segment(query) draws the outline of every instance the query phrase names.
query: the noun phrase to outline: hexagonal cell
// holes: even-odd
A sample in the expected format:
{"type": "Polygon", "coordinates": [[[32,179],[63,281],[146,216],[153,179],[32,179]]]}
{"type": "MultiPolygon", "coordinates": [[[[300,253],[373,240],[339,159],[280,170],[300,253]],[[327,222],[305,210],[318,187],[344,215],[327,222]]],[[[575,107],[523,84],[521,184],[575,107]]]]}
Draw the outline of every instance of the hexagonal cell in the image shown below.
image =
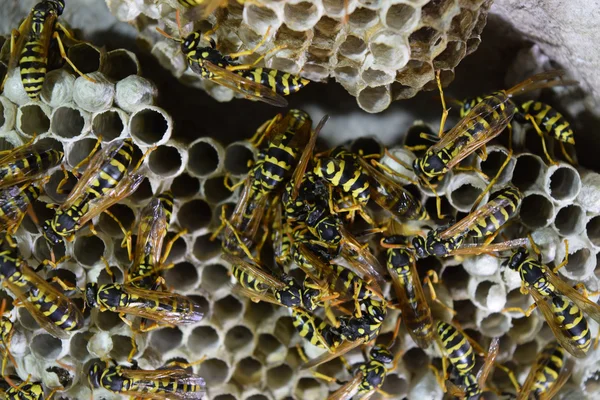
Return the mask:
{"type": "MultiPolygon", "coordinates": [[[[123,226],[127,230],[132,229],[135,219],[135,215],[132,209],[126,205],[122,204],[116,204],[107,209],[123,226]]],[[[123,237],[123,233],[116,221],[106,213],[102,213],[100,216],[98,226],[103,232],[114,238],[123,237]]]]}
{"type": "Polygon", "coordinates": [[[18,109],[17,119],[17,126],[19,131],[28,136],[39,135],[48,131],[50,127],[50,121],[49,117],[39,105],[35,104],[26,104],[18,109]]]}
{"type": "Polygon", "coordinates": [[[486,335],[490,335],[494,337],[503,335],[509,330],[510,326],[511,319],[506,315],[502,313],[491,313],[480,322],[481,329],[486,335]]]}
{"type": "Polygon", "coordinates": [[[554,226],[559,234],[562,236],[568,236],[578,234],[585,228],[585,211],[578,205],[572,204],[574,205],[569,205],[560,209],[557,213],[554,220],[554,226]]]}
{"type": "Polygon", "coordinates": [[[284,24],[278,29],[276,34],[274,40],[276,46],[282,45],[286,45],[286,49],[301,49],[310,38],[309,35],[310,31],[301,31],[293,30],[284,24]]]}
{"type": "Polygon", "coordinates": [[[142,203],[150,199],[153,195],[152,187],[148,178],[144,178],[144,179],[135,192],[130,195],[129,199],[137,203],[142,203]]]}
{"type": "Polygon", "coordinates": [[[196,178],[184,173],[174,178],[171,184],[170,189],[176,199],[183,199],[191,197],[197,195],[200,189],[200,181],[196,178]]]}
{"type": "MultiPolygon", "coordinates": [[[[331,37],[338,33],[341,29],[343,25],[341,21],[328,16],[324,15],[315,26],[314,28],[316,32],[325,36],[331,37]]],[[[324,7],[328,7],[325,4],[327,0],[323,2],[324,7]]]]}
{"type": "Polygon", "coordinates": [[[153,331],[151,334],[151,346],[160,353],[164,354],[180,346],[181,342],[182,342],[183,334],[179,328],[175,327],[167,327],[157,330],[153,331]]]}
{"type": "Polygon", "coordinates": [[[362,74],[362,78],[365,83],[369,86],[377,87],[378,86],[385,85],[389,84],[393,82],[396,74],[391,74],[387,72],[375,69],[367,68],[362,74]]]}
{"type": "Polygon", "coordinates": [[[557,167],[548,179],[549,181],[547,192],[551,197],[557,201],[571,201],[577,196],[581,188],[581,179],[579,173],[574,168],[566,167],[557,167]]]}
{"type": "Polygon", "coordinates": [[[525,196],[521,203],[521,206],[519,212],[519,216],[523,224],[531,229],[539,229],[549,225],[554,215],[555,209],[553,204],[544,194],[531,193],[525,196]]]}
{"type": "Polygon", "coordinates": [[[99,70],[101,62],[101,55],[99,49],[87,42],[81,42],[68,48],[68,55],[71,60],[83,74],[88,74],[99,70]]]}
{"type": "Polygon", "coordinates": [[[169,177],[178,174],[182,168],[182,156],[176,147],[162,145],[164,146],[158,146],[155,150],[151,152],[148,158],[148,167],[153,173],[162,177],[169,177]]]}
{"type": "Polygon", "coordinates": [[[514,169],[512,182],[516,187],[522,191],[532,188],[536,185],[540,176],[542,176],[545,170],[545,166],[540,158],[532,155],[525,154],[518,157],[514,169]]]}
{"type": "Polygon", "coordinates": [[[178,291],[186,291],[196,286],[198,279],[198,272],[196,268],[192,263],[186,262],[181,262],[176,264],[173,268],[167,270],[163,273],[167,286],[177,288],[178,291]]]}
{"type": "Polygon", "coordinates": [[[421,18],[425,23],[429,24],[440,23],[440,20],[446,19],[448,14],[451,13],[453,8],[457,9],[453,12],[455,13],[458,12],[458,7],[455,0],[432,0],[423,6],[421,10],[421,18]]]}
{"type": "Polygon", "coordinates": [[[283,19],[288,27],[298,31],[302,31],[311,28],[316,24],[320,17],[320,13],[318,7],[313,3],[305,1],[293,4],[287,3],[284,5],[283,12],[283,19]]]}
{"type": "MultiPolygon", "coordinates": [[[[249,143],[244,141],[231,144],[226,148],[224,165],[226,170],[235,176],[241,176],[247,174],[249,170],[249,162],[254,160],[254,153],[252,147],[249,143]]],[[[190,155],[190,161],[192,158],[191,153],[190,155]]]]}
{"type": "Polygon", "coordinates": [[[368,112],[375,113],[382,111],[388,107],[391,102],[391,96],[390,89],[386,86],[381,86],[379,87],[368,87],[364,89],[358,94],[357,101],[360,107],[364,110],[368,112]]]}
{"type": "Polygon", "coordinates": [[[118,49],[108,52],[102,71],[110,80],[119,81],[126,78],[131,75],[136,75],[139,71],[139,63],[135,54],[124,49],[118,49]]]}
{"type": "Polygon", "coordinates": [[[229,284],[230,280],[229,272],[227,268],[222,265],[218,264],[206,265],[202,270],[202,288],[209,292],[213,292],[218,290],[224,287],[229,284]]]}
{"type": "Polygon", "coordinates": [[[146,145],[153,145],[164,140],[167,135],[170,135],[170,131],[171,121],[167,119],[167,114],[163,111],[157,108],[151,108],[147,107],[136,112],[131,115],[129,123],[129,129],[131,136],[146,145]]]}
{"type": "Polygon", "coordinates": [[[412,26],[416,20],[417,15],[415,8],[409,4],[401,3],[393,4],[386,10],[385,16],[382,19],[388,27],[403,32],[413,28],[412,26]]]}
{"type": "Polygon", "coordinates": [[[409,37],[409,43],[411,50],[411,59],[428,60],[431,54],[432,48],[438,45],[442,39],[442,33],[429,26],[424,26],[413,32],[409,37]]]}
{"type": "Polygon", "coordinates": [[[62,106],[64,107],[59,107],[54,110],[52,115],[50,127],[52,132],[63,138],[68,139],[76,137],[82,134],[88,114],[81,110],[70,106],[62,106]]]}
{"type": "Polygon", "coordinates": [[[293,371],[288,365],[283,364],[283,365],[269,369],[266,374],[266,382],[269,387],[275,389],[282,387],[288,384],[291,380],[293,371]]]}
{"type": "Polygon", "coordinates": [[[592,243],[592,244],[596,246],[600,246],[600,216],[596,216],[589,219],[586,225],[585,230],[588,238],[592,243]]]}
{"type": "Polygon", "coordinates": [[[436,57],[433,62],[435,69],[448,69],[455,68],[464,57],[466,54],[466,44],[461,41],[449,41],[446,46],[445,50],[436,57]]]}
{"type": "Polygon", "coordinates": [[[352,29],[359,29],[357,30],[367,29],[374,26],[379,22],[379,18],[376,11],[366,8],[357,8],[349,17],[349,23],[352,29]]]}
{"type": "Polygon", "coordinates": [[[441,277],[444,284],[448,289],[453,297],[454,299],[455,294],[459,294],[466,293],[467,290],[468,280],[470,276],[461,265],[450,267],[445,269],[441,277]]]}
{"type": "Polygon", "coordinates": [[[408,382],[401,377],[391,372],[386,378],[381,390],[387,393],[393,393],[399,396],[405,395],[408,390],[408,382]]]}
{"type": "Polygon", "coordinates": [[[49,334],[41,333],[41,334],[34,336],[30,343],[30,348],[33,353],[38,357],[49,360],[54,360],[61,354],[62,350],[62,341],[56,338],[49,334]]]}
{"type": "Polygon", "coordinates": [[[209,178],[203,182],[203,192],[207,201],[212,204],[219,203],[227,199],[232,196],[232,192],[225,186],[224,177],[222,176],[218,176],[216,177],[209,178]]]}
{"type": "Polygon", "coordinates": [[[190,233],[201,229],[207,227],[211,220],[212,215],[211,208],[208,203],[203,200],[197,199],[185,203],[180,207],[177,218],[181,227],[187,229],[190,233]]]}
{"type": "Polygon", "coordinates": [[[275,310],[275,306],[267,302],[252,303],[251,306],[247,308],[244,316],[244,320],[250,327],[255,328],[259,327],[261,323],[269,319],[273,315],[275,310]]]}
{"type": "Polygon", "coordinates": [[[254,356],[258,359],[265,363],[269,363],[269,358],[283,351],[286,351],[286,349],[278,339],[274,336],[270,334],[261,334],[258,339],[258,343],[254,351],[254,356]]]}
{"type": "Polygon", "coordinates": [[[226,333],[224,342],[226,349],[232,353],[238,352],[245,348],[251,348],[253,344],[253,340],[254,336],[252,332],[246,326],[239,325],[232,328],[226,333]]]}
{"type": "Polygon", "coordinates": [[[128,336],[120,335],[112,335],[111,338],[113,343],[113,347],[110,352],[110,356],[119,362],[123,362],[126,361],[133,348],[132,338],[128,336]]]}
{"type": "MultiPolygon", "coordinates": [[[[86,139],[79,140],[73,144],[68,153],[66,158],[68,163],[72,167],[74,167],[90,155],[92,151],[96,146],[97,140],[92,138],[84,138],[86,139]]],[[[62,170],[61,173],[62,176],[62,170]]]]}
{"type": "Polygon", "coordinates": [[[328,392],[327,387],[314,378],[304,377],[299,379],[294,390],[294,397],[300,399],[307,398],[326,398],[328,392]]]}
{"type": "Polygon", "coordinates": [[[213,327],[209,326],[201,326],[194,328],[187,342],[188,348],[192,349],[199,354],[203,353],[207,353],[214,349],[218,346],[219,338],[217,332],[213,327]]]}
{"type": "Polygon", "coordinates": [[[210,306],[211,306],[209,302],[204,296],[198,295],[188,295],[187,297],[193,301],[198,305],[200,312],[204,313],[205,317],[206,318],[210,313],[210,306]]]}
{"type": "Polygon", "coordinates": [[[211,240],[211,234],[208,234],[197,237],[195,240],[192,252],[197,259],[201,261],[205,261],[213,258],[217,256],[221,253],[221,242],[217,237],[215,240],[211,240]]]}
{"type": "Polygon", "coordinates": [[[237,320],[239,317],[243,309],[243,307],[239,300],[234,297],[230,295],[214,303],[214,307],[213,318],[219,321],[223,325],[229,321],[237,320]]]}
{"type": "Polygon", "coordinates": [[[89,339],[92,335],[88,332],[79,332],[74,334],[69,344],[70,347],[69,354],[77,360],[80,361],[84,361],[89,355],[87,348],[87,346],[89,339]]]}
{"type": "Polygon", "coordinates": [[[360,38],[356,36],[352,35],[348,35],[345,41],[340,45],[339,49],[339,53],[344,56],[351,59],[356,59],[360,60],[365,56],[367,49],[367,44],[360,38]]]}
{"type": "Polygon", "coordinates": [[[249,385],[258,384],[262,379],[262,364],[257,360],[251,357],[246,357],[238,362],[235,370],[233,374],[233,380],[244,386],[249,385]]]}
{"type": "Polygon", "coordinates": [[[374,65],[381,67],[387,67],[395,71],[404,66],[409,61],[410,57],[409,47],[404,37],[391,31],[381,31],[372,37],[369,43],[369,47],[374,59],[374,65]]]}
{"type": "Polygon", "coordinates": [[[101,256],[103,256],[105,251],[105,244],[98,236],[78,236],[75,240],[73,253],[76,260],[83,265],[88,267],[92,266],[101,260],[101,256]]]}
{"type": "Polygon", "coordinates": [[[450,29],[448,33],[449,36],[454,39],[465,39],[467,35],[471,33],[475,24],[477,20],[477,11],[473,11],[466,8],[461,8],[460,13],[454,16],[452,20],[450,29]]]}
{"type": "Polygon", "coordinates": [[[204,378],[206,382],[207,386],[210,385],[215,386],[225,382],[229,373],[229,369],[226,363],[218,358],[212,358],[205,361],[201,364],[200,369],[198,374],[204,378]]]}
{"type": "Polygon", "coordinates": [[[294,319],[290,316],[285,316],[279,318],[276,323],[273,331],[273,335],[282,343],[283,343],[287,346],[291,343],[292,339],[297,335],[297,333],[293,324],[294,319]]]}
{"type": "Polygon", "coordinates": [[[244,12],[245,20],[249,26],[255,27],[262,31],[261,27],[265,27],[273,26],[277,26],[279,22],[278,17],[273,10],[266,7],[262,7],[254,4],[250,4],[244,7],[244,12]]]}
{"type": "MultiPolygon", "coordinates": [[[[47,241],[42,237],[36,239],[33,252],[36,259],[41,260],[51,259],[50,249],[49,249],[47,241]]],[[[64,243],[60,243],[53,247],[54,254],[57,260],[65,255],[66,249],[64,243]]]]}
{"type": "Polygon", "coordinates": [[[461,300],[453,302],[453,309],[457,312],[456,317],[456,321],[460,323],[470,323],[474,320],[477,309],[471,300],[461,300]]]}

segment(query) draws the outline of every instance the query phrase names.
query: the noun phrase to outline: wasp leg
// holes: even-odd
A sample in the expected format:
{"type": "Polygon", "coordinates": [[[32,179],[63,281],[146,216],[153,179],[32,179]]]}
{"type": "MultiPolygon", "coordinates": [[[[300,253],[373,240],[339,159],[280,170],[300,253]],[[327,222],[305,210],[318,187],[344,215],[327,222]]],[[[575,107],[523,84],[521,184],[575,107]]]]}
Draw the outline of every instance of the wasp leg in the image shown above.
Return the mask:
{"type": "Polygon", "coordinates": [[[244,244],[237,231],[233,226],[228,220],[224,220],[224,222],[228,229],[230,229],[232,234],[234,235],[240,246],[240,247],[250,260],[256,262],[258,261],[252,254],[249,248],[244,244]]]}
{"type": "Polygon", "coordinates": [[[157,146],[155,145],[144,152],[144,153],[138,162],[132,170],[132,171],[130,174],[136,173],[139,169],[141,166],[143,162],[148,156],[151,153],[155,150],[156,150],[157,146]]]}
{"type": "Polygon", "coordinates": [[[499,169],[497,173],[494,178],[489,181],[489,183],[485,189],[477,198],[471,209],[471,212],[475,211],[478,207],[486,193],[488,193],[496,182],[497,182],[501,175],[504,170],[510,161],[512,156],[512,150],[509,150],[506,159],[499,169]]]}
{"type": "MultiPolygon", "coordinates": [[[[83,159],[76,165],[72,168],[72,173],[77,174],[79,170],[83,165],[87,164],[94,155],[98,149],[100,145],[102,140],[102,136],[98,134],[97,139],[97,140],[94,147],[87,156],[83,159]]],[[[69,179],[65,176],[61,182],[61,183],[67,179],[69,179]]],[[[58,187],[62,187],[61,186],[60,182],[58,187]]],[[[66,175],[66,171],[65,174],[66,175]]]]}
{"type": "Polygon", "coordinates": [[[226,173],[223,179],[224,179],[224,186],[231,192],[235,191],[238,187],[242,186],[245,182],[245,179],[243,179],[234,184],[230,184],[229,182],[231,178],[229,173],[226,173]]]}
{"type": "Polygon", "coordinates": [[[549,162],[549,164],[554,165],[558,164],[557,162],[552,159],[547,150],[545,138],[543,133],[540,128],[536,122],[534,117],[530,114],[526,114],[525,119],[529,121],[532,125],[539,136],[542,143],[543,151],[549,162]]]}
{"type": "Polygon", "coordinates": [[[72,291],[77,290],[77,291],[81,290],[77,287],[75,286],[72,286],[68,284],[58,277],[57,278],[56,276],[51,278],[50,282],[55,283],[56,283],[65,291],[72,291]]]}
{"type": "MultiPolygon", "coordinates": [[[[445,377],[446,373],[445,370],[443,374],[442,375],[436,367],[431,364],[428,367],[434,374],[437,382],[440,387],[445,394],[447,390],[445,382],[445,377]]],[[[443,363],[442,369],[446,370],[446,357],[442,357],[442,365],[443,363]]]]}
{"type": "MultiPolygon", "coordinates": [[[[26,380],[22,382],[18,385],[15,384],[9,376],[3,376],[3,377],[10,386],[17,390],[17,392],[22,393],[25,397],[23,398],[25,398],[29,397],[28,393],[23,392],[22,389],[26,384],[28,384],[31,377],[31,374],[29,374],[26,380]]],[[[21,397],[20,394],[19,397],[21,397]]]]}
{"type": "Polygon", "coordinates": [[[419,151],[424,151],[428,149],[430,147],[426,145],[418,145],[412,146],[404,145],[404,149],[405,147],[406,149],[414,152],[419,151]]]}
{"type": "MultiPolygon", "coordinates": [[[[56,191],[57,194],[64,194],[67,192],[62,189],[63,187],[67,182],[69,178],[69,177],[68,173],[65,167],[61,163],[61,169],[63,173],[63,177],[57,186],[56,191]]],[[[76,171],[75,167],[72,171],[76,171]]],[[[89,158],[89,155],[88,157],[85,158],[89,158]]]]}
{"type": "Polygon", "coordinates": [[[433,270],[427,271],[427,275],[424,279],[424,283],[429,287],[430,295],[431,299],[440,305],[447,310],[453,315],[456,315],[456,311],[447,305],[438,298],[435,290],[433,286],[434,284],[438,284],[440,280],[437,272],[433,270]]]}
{"type": "Polygon", "coordinates": [[[563,261],[557,266],[553,269],[553,273],[555,273],[555,274],[562,268],[568,264],[569,252],[569,247],[568,240],[566,239],[564,240],[565,246],[565,257],[563,261]]]}
{"type": "MultiPolygon", "coordinates": [[[[123,233],[124,235],[124,239],[125,237],[129,237],[133,234],[130,231],[126,230],[122,224],[117,217],[108,210],[106,210],[102,211],[116,222],[123,233]]],[[[128,250],[129,254],[131,252],[131,248],[129,247],[128,246],[128,250]]],[[[130,240],[128,243],[129,243],[130,246],[130,240]]]]}
{"type": "Polygon", "coordinates": [[[185,363],[174,360],[169,362],[170,363],[165,364],[165,366],[175,366],[180,368],[185,369],[198,365],[202,364],[207,358],[206,354],[198,360],[190,363],[185,363]]]}
{"type": "Polygon", "coordinates": [[[227,219],[226,214],[226,206],[221,207],[221,216],[220,218],[221,222],[220,226],[216,229],[210,237],[209,239],[210,241],[214,241],[219,235],[222,230],[226,227],[226,225],[224,221],[227,219]]]}
{"type": "Polygon", "coordinates": [[[43,266],[49,266],[54,269],[55,269],[59,266],[58,265],[67,260],[71,258],[70,256],[66,255],[64,255],[64,256],[57,260],[56,261],[52,260],[44,260],[42,263],[43,266]]]}
{"type": "Polygon", "coordinates": [[[561,149],[561,151],[566,160],[571,164],[575,166],[579,165],[578,164],[568,153],[564,143],[561,141],[559,141],[559,145],[561,149]]]}
{"type": "Polygon", "coordinates": [[[441,74],[441,70],[437,70],[439,71],[436,71],[436,79],[438,90],[439,90],[442,107],[442,116],[440,121],[440,125],[438,135],[439,138],[442,138],[444,134],[444,128],[445,124],[448,114],[448,109],[447,109],[443,91],[440,75],[441,74]]]}
{"type": "Polygon", "coordinates": [[[490,178],[482,171],[473,166],[457,166],[452,169],[456,172],[474,172],[478,174],[485,180],[490,180],[490,178]]]}
{"type": "MultiPolygon", "coordinates": [[[[89,81],[93,83],[97,83],[96,80],[87,76],[79,70],[66,54],[64,46],[57,31],[54,31],[53,37],[58,44],[59,50],[61,56],[71,67],[74,71],[82,77],[89,81]]],[[[76,41],[73,37],[64,26],[57,22],[56,28],[62,30],[65,36],[71,40],[76,41]]]]}
{"type": "Polygon", "coordinates": [[[502,312],[518,312],[522,313],[525,317],[529,317],[533,311],[537,306],[534,302],[527,310],[525,310],[519,307],[509,307],[502,310],[502,312]]]}
{"type": "Polygon", "coordinates": [[[499,368],[505,372],[508,376],[512,384],[515,388],[518,394],[521,388],[516,377],[511,369],[499,363],[494,363],[497,368],[499,368]]]}
{"type": "MultiPolygon", "coordinates": [[[[267,41],[269,33],[270,33],[271,27],[269,27],[263,37],[257,44],[253,49],[229,54],[228,56],[233,59],[236,59],[243,56],[251,55],[257,52],[260,47],[267,41]]],[[[252,67],[252,65],[250,65],[247,69],[252,67]]],[[[236,68],[239,69],[244,69],[242,68],[236,68]]]]}
{"type": "Polygon", "coordinates": [[[182,229],[184,230],[180,231],[172,238],[166,243],[163,254],[159,262],[161,266],[166,262],[166,260],[170,254],[171,251],[174,244],[180,237],[188,233],[187,229],[182,229]]]}

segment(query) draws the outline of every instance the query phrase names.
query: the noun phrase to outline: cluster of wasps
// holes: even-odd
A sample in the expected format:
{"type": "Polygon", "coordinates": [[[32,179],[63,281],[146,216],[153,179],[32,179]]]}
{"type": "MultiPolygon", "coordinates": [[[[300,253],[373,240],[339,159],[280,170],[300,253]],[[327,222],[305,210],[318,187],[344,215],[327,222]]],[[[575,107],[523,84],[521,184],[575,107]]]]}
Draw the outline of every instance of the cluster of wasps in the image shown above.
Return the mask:
{"type": "MultiPolygon", "coordinates": [[[[313,370],[316,377],[341,384],[330,399],[368,398],[381,390],[387,373],[394,369],[400,355],[391,353],[401,324],[415,343],[424,349],[437,345],[442,358],[442,369],[431,365],[443,390],[460,398],[478,399],[485,390],[495,390],[485,382],[494,365],[506,372],[516,390],[509,397],[551,399],[568,379],[572,366],[569,356],[585,357],[593,343],[587,317],[600,322],[600,307],[556,275],[557,270],[567,264],[568,258],[553,268],[542,264],[539,248],[522,228],[509,240],[501,230],[516,217],[523,195],[512,184],[493,192],[482,206],[481,199],[489,192],[509,160],[510,156],[474,205],[472,211],[457,222],[441,215],[430,216],[410,187],[402,186],[397,178],[404,178],[380,162],[387,149],[350,151],[342,146],[322,151],[315,150],[316,138],[328,117],[324,117],[313,131],[311,117],[303,110],[291,110],[284,116],[280,114],[261,125],[250,141],[259,152],[246,177],[230,187],[240,187],[239,199],[231,215],[223,207],[220,227],[212,237],[220,237],[225,259],[231,264],[231,274],[235,279],[234,291],[255,301],[264,301],[290,309],[298,334],[313,345],[323,349],[323,355],[305,362],[303,367],[312,369],[359,346],[374,345],[363,363],[348,368],[353,377],[344,383],[313,370]],[[428,257],[466,257],[489,253],[506,259],[503,266],[520,273],[523,294],[530,294],[536,302],[527,310],[511,308],[504,311],[520,311],[528,317],[537,306],[556,337],[539,355],[525,383],[521,386],[511,370],[494,360],[500,349],[498,337],[490,340],[487,351],[461,329],[457,322],[435,319],[427,295],[454,314],[435,294],[435,284],[440,281],[436,271],[418,271],[418,261],[428,257]],[[374,344],[390,309],[401,310],[392,341],[388,345],[374,344]],[[389,281],[395,295],[384,297],[384,287],[389,281]],[[475,372],[477,353],[483,358],[483,366],[475,372]]],[[[528,91],[573,83],[562,79],[564,72],[557,70],[536,74],[512,88],[461,103],[462,119],[446,133],[442,123],[438,135],[422,135],[432,143],[420,147],[413,165],[406,165],[419,179],[413,183],[434,192],[448,171],[469,168],[460,162],[476,151],[484,159],[485,145],[510,126],[513,118],[534,124],[543,141],[549,136],[565,144],[574,144],[573,132],[564,117],[549,106],[539,102],[516,103],[513,97],[528,91]]],[[[444,121],[448,112],[442,94],[444,121]]]]}

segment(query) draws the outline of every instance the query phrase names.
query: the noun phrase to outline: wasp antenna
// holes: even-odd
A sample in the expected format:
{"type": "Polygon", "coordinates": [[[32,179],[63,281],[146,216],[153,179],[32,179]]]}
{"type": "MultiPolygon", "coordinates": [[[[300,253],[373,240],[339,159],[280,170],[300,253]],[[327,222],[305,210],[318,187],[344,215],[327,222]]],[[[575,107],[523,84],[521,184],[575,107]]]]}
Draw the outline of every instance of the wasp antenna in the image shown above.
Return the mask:
{"type": "Polygon", "coordinates": [[[165,31],[158,27],[156,27],[156,30],[162,35],[168,38],[173,40],[177,41],[179,40],[170,35],[165,32],[165,31]]]}

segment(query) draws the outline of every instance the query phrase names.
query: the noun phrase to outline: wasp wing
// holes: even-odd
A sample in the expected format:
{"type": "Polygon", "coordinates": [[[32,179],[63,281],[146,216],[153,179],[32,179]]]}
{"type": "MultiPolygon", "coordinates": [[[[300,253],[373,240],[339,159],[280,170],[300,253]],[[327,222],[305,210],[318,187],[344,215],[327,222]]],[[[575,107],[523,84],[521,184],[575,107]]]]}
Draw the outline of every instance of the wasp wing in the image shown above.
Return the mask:
{"type": "Polygon", "coordinates": [[[309,361],[301,366],[302,369],[307,369],[312,368],[341,356],[364,343],[362,340],[357,340],[355,341],[346,341],[336,347],[334,352],[330,353],[326,352],[319,356],[309,361]]]}
{"type": "Polygon", "coordinates": [[[530,244],[529,238],[518,238],[502,242],[492,243],[487,245],[483,245],[475,243],[470,243],[461,245],[461,247],[452,251],[451,254],[453,256],[464,255],[477,255],[487,253],[504,251],[526,246],[530,244]]]}
{"type": "Polygon", "coordinates": [[[476,378],[477,383],[479,387],[483,390],[486,381],[489,374],[494,366],[495,360],[499,352],[499,338],[495,337],[491,341],[484,363],[478,372],[476,378]]]}
{"type": "Polygon", "coordinates": [[[335,392],[329,396],[327,400],[349,400],[357,394],[360,387],[360,384],[363,378],[363,372],[358,372],[354,377],[339,388],[335,392]]]}
{"type": "MultiPolygon", "coordinates": [[[[31,31],[31,27],[33,19],[33,15],[30,13],[26,19],[22,22],[18,29],[19,35],[11,52],[7,67],[8,69],[6,75],[8,77],[13,69],[18,65],[21,54],[26,42],[28,39],[31,31]]],[[[52,19],[55,20],[56,18],[52,19]]]]}
{"type": "Polygon", "coordinates": [[[182,369],[171,369],[167,368],[155,370],[134,370],[122,368],[121,373],[122,376],[133,381],[135,387],[139,390],[133,391],[125,391],[118,393],[131,396],[135,398],[140,398],[156,400],[187,400],[200,399],[204,398],[205,392],[205,380],[198,376],[190,373],[182,369]],[[201,390],[189,391],[184,390],[189,388],[196,386],[201,390]],[[157,393],[157,387],[160,387],[163,393],[157,393]],[[171,387],[181,390],[176,392],[171,389],[171,387]]]}
{"type": "MultiPolygon", "coordinates": [[[[292,199],[296,199],[299,190],[303,179],[305,175],[306,168],[309,162],[312,158],[313,150],[315,146],[317,137],[325,124],[329,119],[329,115],[325,115],[321,120],[317,126],[305,147],[300,158],[292,177],[292,180],[294,187],[292,194],[292,199]]],[[[304,124],[307,125],[308,123],[304,124]]]]}
{"type": "Polygon", "coordinates": [[[573,301],[581,310],[585,314],[586,314],[600,324],[600,305],[597,304],[591,301],[575,289],[567,284],[548,268],[546,268],[546,276],[551,284],[553,284],[557,289],[560,292],[566,297],[573,301]]]}
{"type": "Polygon", "coordinates": [[[27,183],[21,186],[13,186],[0,190],[0,232],[5,231],[14,226],[18,226],[23,218],[28,207],[30,206],[29,199],[24,193],[24,192],[31,183],[27,183]]]}
{"type": "Polygon", "coordinates": [[[230,254],[223,254],[223,259],[233,265],[234,265],[247,273],[256,279],[262,282],[266,285],[273,288],[278,289],[284,289],[287,285],[274,277],[263,270],[257,265],[252,263],[247,262],[240,258],[230,254]]]}
{"type": "Polygon", "coordinates": [[[212,81],[243,95],[247,98],[264,102],[271,105],[279,107],[286,107],[288,104],[287,100],[266,86],[246,78],[236,73],[220,67],[208,61],[204,60],[201,65],[213,74],[212,81]]]}
{"type": "Polygon", "coordinates": [[[166,213],[159,198],[154,197],[151,201],[142,211],[138,227],[135,252],[134,253],[134,269],[144,257],[148,251],[153,251],[152,258],[155,267],[159,265],[162,246],[169,224],[166,213]]]}

